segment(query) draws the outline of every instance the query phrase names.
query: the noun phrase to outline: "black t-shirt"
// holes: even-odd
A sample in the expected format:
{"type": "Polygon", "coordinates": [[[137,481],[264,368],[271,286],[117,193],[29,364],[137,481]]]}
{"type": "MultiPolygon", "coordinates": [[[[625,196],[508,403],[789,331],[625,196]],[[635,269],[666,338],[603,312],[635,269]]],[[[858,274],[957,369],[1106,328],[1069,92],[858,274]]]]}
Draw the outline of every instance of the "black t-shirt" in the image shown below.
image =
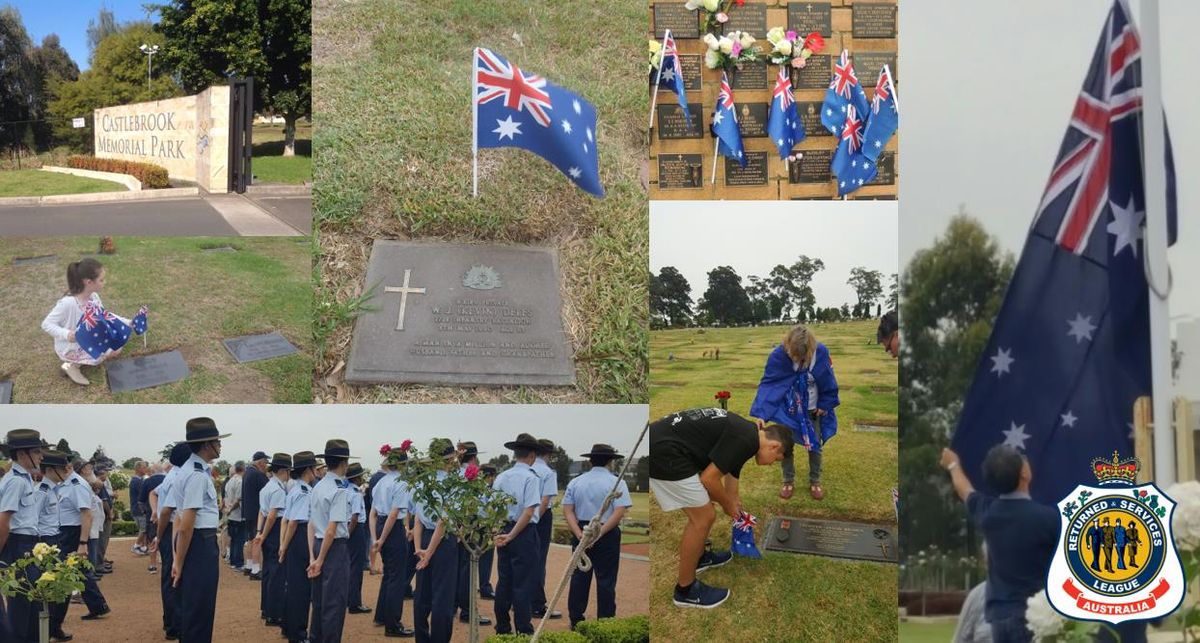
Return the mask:
{"type": "Polygon", "coordinates": [[[994,497],[975,491],[968,496],[966,503],[969,514],[981,528],[988,548],[988,578],[985,614],[989,622],[1025,613],[1027,597],[1042,591],[1058,540],[1062,520],[1055,508],[1039,504],[1025,497],[994,497]]]}
{"type": "Polygon", "coordinates": [[[668,481],[681,480],[701,472],[712,463],[723,473],[738,478],[745,462],[755,456],[759,448],[758,424],[721,409],[706,408],[682,411],[665,417],[650,425],[651,478],[668,481]]]}
{"type": "Polygon", "coordinates": [[[267,476],[255,467],[251,466],[246,468],[243,478],[243,487],[242,506],[244,519],[252,524],[256,521],[260,511],[259,494],[268,481],[267,476]]]}

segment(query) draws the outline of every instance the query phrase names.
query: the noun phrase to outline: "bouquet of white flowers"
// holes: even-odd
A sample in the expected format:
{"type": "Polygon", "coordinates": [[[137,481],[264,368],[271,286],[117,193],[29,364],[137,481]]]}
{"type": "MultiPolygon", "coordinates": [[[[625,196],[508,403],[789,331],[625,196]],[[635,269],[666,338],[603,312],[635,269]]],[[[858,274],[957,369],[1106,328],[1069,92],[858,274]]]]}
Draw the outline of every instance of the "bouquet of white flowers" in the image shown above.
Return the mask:
{"type": "Polygon", "coordinates": [[[1100,627],[1099,623],[1087,623],[1066,619],[1051,606],[1044,592],[1039,592],[1027,599],[1026,624],[1028,630],[1033,633],[1033,640],[1042,643],[1090,643],[1100,627]]]}
{"type": "Polygon", "coordinates": [[[710,32],[729,21],[729,11],[735,6],[739,7],[745,5],[745,0],[686,0],[685,7],[691,11],[702,10],[704,20],[703,31],[710,32]]]}
{"type": "Polygon", "coordinates": [[[758,61],[760,51],[755,38],[747,32],[735,31],[718,37],[712,34],[706,34],[702,39],[708,48],[705,57],[705,65],[711,69],[727,69],[734,68],[741,69],[744,63],[758,61]]]}
{"type": "Polygon", "coordinates": [[[773,48],[769,56],[771,63],[778,65],[786,65],[796,68],[804,68],[809,57],[823,49],[825,43],[823,37],[818,32],[813,32],[802,38],[793,30],[785,30],[781,27],[774,27],[767,34],[767,39],[773,48]]]}

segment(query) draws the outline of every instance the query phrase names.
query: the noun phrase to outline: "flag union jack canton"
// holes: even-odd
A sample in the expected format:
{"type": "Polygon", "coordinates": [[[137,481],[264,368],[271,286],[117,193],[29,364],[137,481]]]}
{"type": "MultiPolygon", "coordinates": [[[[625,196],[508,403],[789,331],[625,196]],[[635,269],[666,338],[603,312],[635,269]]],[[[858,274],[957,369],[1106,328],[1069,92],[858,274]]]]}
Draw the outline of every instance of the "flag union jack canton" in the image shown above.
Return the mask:
{"type": "Polygon", "coordinates": [[[674,39],[669,30],[665,30],[660,67],[657,72],[659,88],[669,90],[676,93],[678,103],[686,119],[690,127],[690,115],[685,90],[685,81],[679,61],[677,48],[674,39]]]}
{"type": "Polygon", "coordinates": [[[476,125],[475,140],[477,148],[519,147],[539,155],[555,166],[580,188],[600,198],[605,194],[599,176],[596,142],[596,111],[592,105],[574,93],[551,83],[541,76],[522,70],[494,52],[477,47],[474,64],[476,125]]]}
{"type": "MultiPolygon", "coordinates": [[[[1032,495],[1043,503],[1055,503],[1091,475],[1090,460],[1096,453],[1132,452],[1132,406],[1135,398],[1151,393],[1151,367],[1148,286],[1143,269],[1145,204],[1141,162],[1142,99],[1139,39],[1120,0],[1111,9],[1033,224],[960,415],[952,443],[971,479],[982,483],[980,465],[987,451],[996,444],[1007,443],[1027,454],[1034,471],[1032,495]]],[[[1166,160],[1169,240],[1175,237],[1174,171],[1168,139],[1166,160]]]]}
{"type": "Polygon", "coordinates": [[[723,72],[717,101],[711,121],[711,129],[713,134],[718,140],[718,153],[736,161],[744,168],[746,164],[743,143],[737,119],[733,92],[728,82],[727,75],[723,72]]]}
{"type": "Polygon", "coordinates": [[[147,309],[143,306],[129,324],[94,302],[89,302],[84,305],[83,314],[75,330],[76,341],[84,351],[94,359],[98,359],[109,351],[116,351],[123,347],[133,334],[144,334],[147,328],[147,309]]]}

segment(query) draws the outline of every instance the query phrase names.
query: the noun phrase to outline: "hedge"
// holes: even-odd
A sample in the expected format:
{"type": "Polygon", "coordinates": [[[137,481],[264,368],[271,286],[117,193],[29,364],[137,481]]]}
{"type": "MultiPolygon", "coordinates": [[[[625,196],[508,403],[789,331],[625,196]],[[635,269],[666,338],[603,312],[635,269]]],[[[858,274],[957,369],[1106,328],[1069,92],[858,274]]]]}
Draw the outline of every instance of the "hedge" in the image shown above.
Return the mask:
{"type": "Polygon", "coordinates": [[[136,523],[132,521],[115,520],[112,524],[112,536],[136,536],[138,533],[138,528],[136,523]]]}
{"type": "MultiPolygon", "coordinates": [[[[565,631],[544,631],[538,641],[549,643],[589,643],[587,639],[577,632],[565,631]]],[[[531,640],[531,636],[522,634],[505,634],[501,635],[492,635],[486,639],[486,643],[526,643],[531,640]]]]}
{"type": "Polygon", "coordinates": [[[644,643],[650,640],[648,616],[643,615],[624,618],[609,618],[590,621],[582,621],[576,625],[576,631],[591,643],[644,643]]]}
{"type": "Polygon", "coordinates": [[[156,189],[169,187],[168,174],[166,169],[158,165],[113,159],[106,159],[89,156],[76,155],[68,158],[68,166],[72,168],[131,175],[141,181],[143,189],[156,189]]]}

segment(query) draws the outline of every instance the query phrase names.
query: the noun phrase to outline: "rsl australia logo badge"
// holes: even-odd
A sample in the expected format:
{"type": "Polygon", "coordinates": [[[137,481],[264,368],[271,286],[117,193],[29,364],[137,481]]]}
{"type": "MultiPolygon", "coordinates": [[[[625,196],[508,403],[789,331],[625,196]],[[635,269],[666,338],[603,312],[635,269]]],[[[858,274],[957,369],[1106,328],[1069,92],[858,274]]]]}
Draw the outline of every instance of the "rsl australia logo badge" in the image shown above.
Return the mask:
{"type": "Polygon", "coordinates": [[[1046,593],[1051,605],[1067,618],[1119,623],[1124,621],[1154,619],[1168,615],[1182,603],[1186,590],[1182,564],[1171,535],[1171,518],[1176,504],[1153,484],[1136,485],[1138,462],[1134,459],[1121,460],[1115,451],[1111,460],[1096,459],[1091,466],[1100,486],[1080,485],[1058,504],[1063,519],[1059,545],[1052,560],[1046,583],[1046,593]]]}

